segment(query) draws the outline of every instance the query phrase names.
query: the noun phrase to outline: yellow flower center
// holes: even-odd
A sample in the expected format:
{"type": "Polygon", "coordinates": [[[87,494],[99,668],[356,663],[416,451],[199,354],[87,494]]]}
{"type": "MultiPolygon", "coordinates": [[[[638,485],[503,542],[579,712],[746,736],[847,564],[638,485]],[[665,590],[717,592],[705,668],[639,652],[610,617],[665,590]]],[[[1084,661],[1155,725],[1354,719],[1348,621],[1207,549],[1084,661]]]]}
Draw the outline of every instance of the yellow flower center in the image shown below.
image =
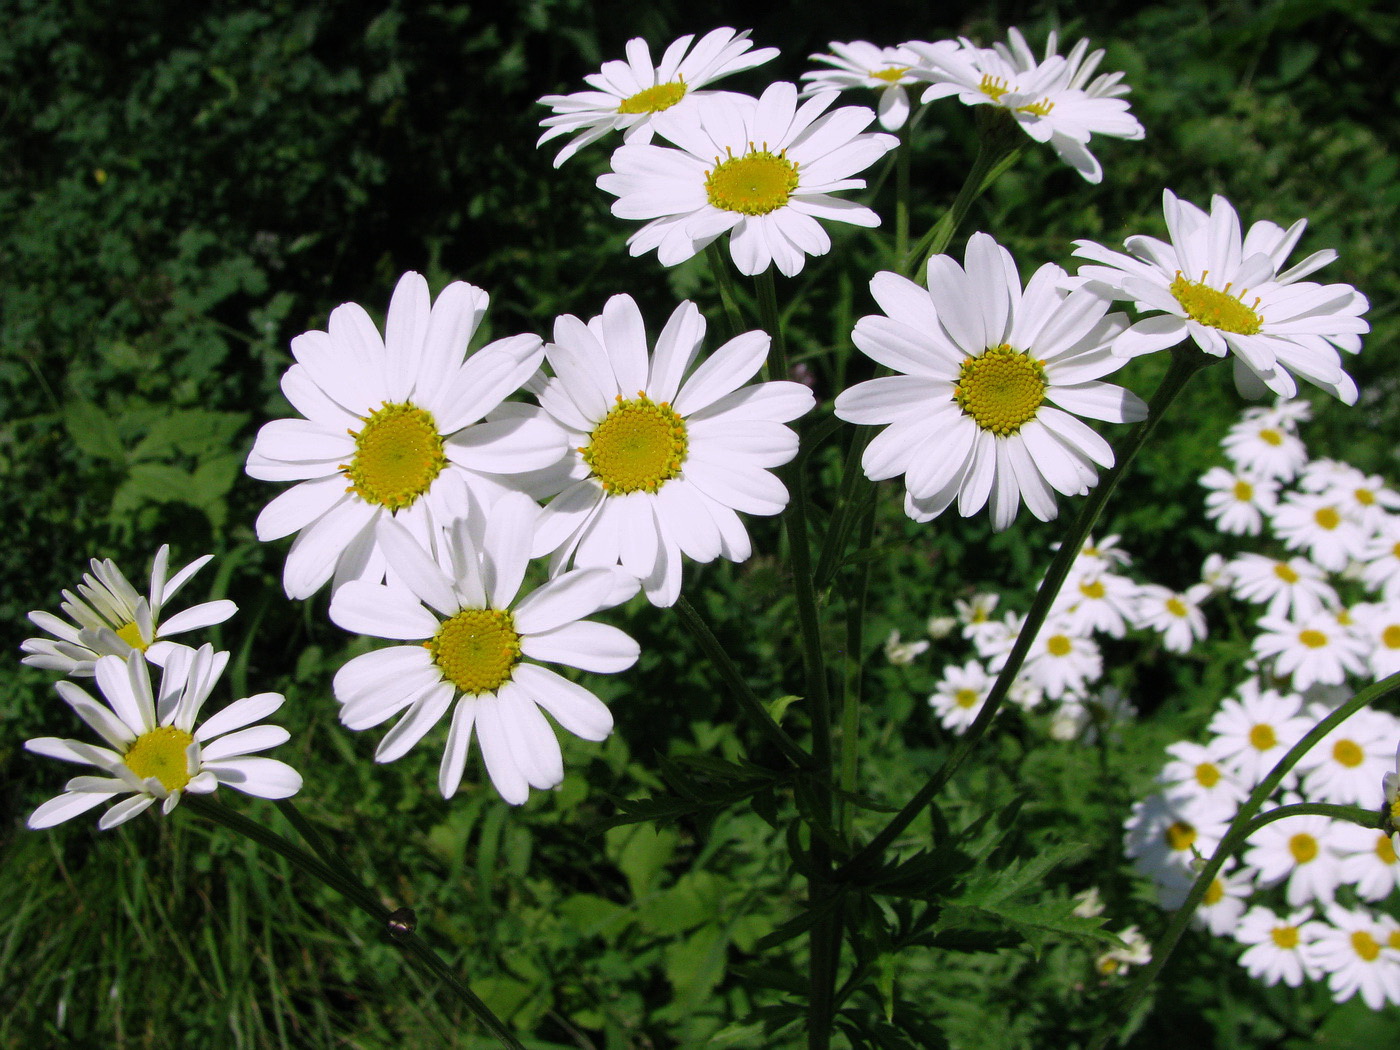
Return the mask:
{"type": "Polygon", "coordinates": [[[1204,762],[1197,765],[1195,772],[1195,777],[1200,785],[1206,788],[1210,788],[1216,785],[1221,779],[1221,773],[1218,767],[1214,763],[1204,762]]]}
{"type": "Polygon", "coordinates": [[[1273,726],[1263,723],[1254,725],[1249,733],[1249,742],[1256,749],[1262,752],[1274,748],[1277,744],[1277,739],[1273,726]]]}
{"type": "MultiPolygon", "coordinates": [[[[1390,836],[1381,832],[1377,838],[1375,852],[1381,862],[1388,865],[1397,863],[1397,854],[1390,836]]],[[[1396,935],[1400,935],[1399,930],[1396,935]]]]}
{"type": "Polygon", "coordinates": [[[1380,955],[1381,947],[1370,933],[1363,931],[1357,931],[1352,933],[1350,938],[1353,949],[1360,958],[1368,962],[1374,962],[1380,955]]]}
{"type": "Polygon", "coordinates": [[[705,188],[709,203],[716,208],[748,215],[763,215],[785,206],[799,182],[797,165],[787,159],[785,151],[774,154],[765,148],[760,150],[750,143],[750,151],[739,157],[730,156],[722,162],[716,157],[716,167],[706,173],[705,188]]]}
{"type": "Polygon", "coordinates": [[[1319,527],[1329,530],[1337,528],[1341,521],[1341,515],[1332,507],[1320,507],[1314,513],[1314,520],[1319,527]]]}
{"type": "Polygon", "coordinates": [[[1214,289],[1203,282],[1209,271],[1203,271],[1201,281],[1189,281],[1178,271],[1169,289],[1189,318],[1202,324],[1235,334],[1250,335],[1259,333],[1263,320],[1256,310],[1260,301],[1257,297],[1253,309],[1242,302],[1243,291],[1238,298],[1230,294],[1231,283],[1227,283],[1224,289],[1214,289]]]}
{"type": "Polygon", "coordinates": [[[1017,433],[1024,424],[1035,418],[1048,385],[1043,364],[1025,352],[1013,350],[1008,344],[988,348],[980,355],[968,358],[962,363],[958,381],[953,390],[953,398],[965,414],[973,419],[981,429],[1002,437],[1017,433]]]}
{"type": "Polygon", "coordinates": [[[520,659],[520,637],[514,628],[512,615],[508,610],[465,609],[441,624],[435,636],[424,644],[445,677],[464,693],[473,695],[493,692],[510,679],[514,668],[520,659]]]}
{"type": "Polygon", "coordinates": [[[1381,634],[1381,643],[1385,648],[1394,649],[1400,649],[1400,625],[1393,624],[1386,627],[1381,634]]]}
{"type": "Polygon", "coordinates": [[[1252,500],[1254,492],[1252,484],[1250,482],[1241,479],[1236,481],[1233,488],[1233,494],[1238,501],[1245,502],[1252,500]]]}
{"type": "Polygon", "coordinates": [[[1394,949],[1400,950],[1400,929],[1395,929],[1388,934],[1387,941],[1388,946],[1394,949]]]}
{"type": "Polygon", "coordinates": [[[1178,598],[1174,596],[1167,600],[1166,605],[1167,611],[1172,615],[1179,618],[1185,618],[1188,614],[1188,610],[1185,604],[1178,598]]]}
{"type": "Polygon", "coordinates": [[[1298,635],[1298,639],[1301,644],[1309,648],[1316,649],[1326,647],[1328,643],[1328,636],[1323,632],[1309,628],[1301,631],[1298,635]]]}
{"type": "Polygon", "coordinates": [[[426,492],[447,464],[443,442],[431,413],[410,403],[386,403],[365,420],[365,426],[355,436],[356,452],[351,463],[340,468],[351,483],[349,489],[366,501],[395,511],[409,507],[426,492]]]}
{"type": "Polygon", "coordinates": [[[123,642],[142,652],[147,651],[148,645],[141,636],[138,624],[134,622],[128,622],[115,632],[123,642]]]}
{"type": "Polygon", "coordinates": [[[1196,829],[1188,823],[1179,820],[1168,827],[1165,834],[1165,840],[1170,849],[1177,851],[1186,851],[1192,847],[1196,839],[1196,829]]]}
{"type": "Polygon", "coordinates": [[[1284,441],[1283,435],[1278,431],[1271,428],[1260,429],[1258,436],[1265,443],[1277,447],[1282,445],[1284,441]]]}
{"type": "Polygon", "coordinates": [[[984,74],[979,82],[979,89],[993,101],[998,101],[1011,90],[1008,81],[1000,77],[984,74]]]}
{"type": "Polygon", "coordinates": [[[1374,494],[1371,490],[1364,488],[1359,488],[1354,491],[1354,497],[1359,505],[1366,506],[1371,506],[1376,502],[1376,498],[1374,494]]]}
{"type": "Polygon", "coordinates": [[[1047,642],[1047,650],[1052,656],[1062,657],[1068,655],[1072,649],[1072,644],[1070,639],[1064,635],[1054,635],[1049,638],[1047,642]]]}
{"type": "Polygon", "coordinates": [[[909,71],[910,67],[904,66],[902,67],[890,67],[879,70],[871,70],[868,75],[872,78],[884,81],[893,84],[897,82],[909,71]]]}
{"type": "Polygon", "coordinates": [[[1277,947],[1285,949],[1294,949],[1298,947],[1300,940],[1298,928],[1291,926],[1281,926],[1273,928],[1271,935],[1273,942],[1277,947]]]}
{"type": "Polygon", "coordinates": [[[1225,889],[1223,881],[1218,876],[1212,882],[1204,894],[1202,903],[1207,906],[1215,905],[1224,897],[1225,889]]]}
{"type": "Polygon", "coordinates": [[[1280,562],[1275,564],[1273,572],[1276,576],[1287,583],[1292,584],[1299,582],[1300,578],[1299,574],[1286,563],[1280,562]]]}
{"type": "Polygon", "coordinates": [[[643,90],[623,100],[617,109],[620,114],[638,114],[664,111],[677,104],[686,94],[687,88],[682,78],[676,81],[657,85],[643,90]]]}
{"type": "Polygon", "coordinates": [[[1079,589],[1084,596],[1091,599],[1102,599],[1106,593],[1106,589],[1100,580],[1094,580],[1079,584],[1079,589]]]}
{"type": "Polygon", "coordinates": [[[1299,833],[1292,836],[1289,840],[1289,850],[1298,865],[1309,863],[1317,857],[1319,850],[1317,840],[1311,835],[1307,833],[1299,833]]]}
{"type": "Polygon", "coordinates": [[[964,688],[956,691],[954,698],[956,705],[963,708],[969,709],[977,705],[980,699],[980,695],[978,691],[968,688],[964,688]]]}
{"type": "Polygon", "coordinates": [[[1037,102],[1017,107],[1016,112],[1025,113],[1042,118],[1046,116],[1053,110],[1055,103],[1047,97],[1037,102]]]}
{"type": "Polygon", "coordinates": [[[1336,742],[1333,748],[1333,756],[1336,762],[1346,767],[1353,768],[1361,765],[1366,757],[1362,748],[1352,740],[1343,739],[1336,742]]]}
{"type": "Polygon", "coordinates": [[[186,752],[194,738],[191,734],[172,726],[162,726],[139,736],[123,757],[123,761],[132,772],[143,780],[153,777],[168,791],[173,792],[184,788],[191,779],[186,752]]]}
{"type": "Polygon", "coordinates": [[[640,391],[636,400],[625,401],[618,395],[616,405],[592,432],[589,445],[580,449],[584,460],[609,495],[622,495],[638,491],[656,492],[664,483],[678,476],[688,452],[687,434],[684,422],[666,402],[654,403],[640,391]]]}

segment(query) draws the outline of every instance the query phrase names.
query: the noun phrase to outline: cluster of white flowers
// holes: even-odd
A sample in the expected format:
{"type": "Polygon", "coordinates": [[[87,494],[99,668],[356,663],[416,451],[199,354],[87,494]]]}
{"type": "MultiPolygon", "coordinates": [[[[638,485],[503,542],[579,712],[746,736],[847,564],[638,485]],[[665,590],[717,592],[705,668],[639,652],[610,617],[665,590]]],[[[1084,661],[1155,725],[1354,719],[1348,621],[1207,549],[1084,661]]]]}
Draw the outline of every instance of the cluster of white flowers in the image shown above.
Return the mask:
{"type": "MultiPolygon", "coordinates": [[[[1400,498],[1382,479],[1329,459],[1309,460],[1297,426],[1309,417],[1306,403],[1287,402],[1247,410],[1222,443],[1231,465],[1206,472],[1207,513],[1225,535],[1258,537],[1267,529],[1282,548],[1273,555],[1250,551],[1213,562],[1210,587],[1259,608],[1252,640],[1256,672],[1214,713],[1204,742],[1180,741],[1166,748],[1170,759],[1157,777],[1162,789],[1136,805],[1126,827],[1126,848],[1139,870],[1154,880],[1164,907],[1178,907],[1195,878],[1197,859],[1211,855],[1245,799],[1285,753],[1356,688],[1400,670],[1400,498]]],[[[1400,885],[1399,836],[1319,815],[1300,815],[1269,823],[1252,836],[1242,856],[1221,870],[1195,917],[1199,926],[1248,946],[1239,961],[1267,984],[1325,980],[1339,1002],[1357,993],[1373,1008],[1400,1001],[1400,923],[1394,918],[1400,885]]],[[[1276,805],[1303,802],[1358,806],[1376,812],[1392,801],[1400,718],[1383,710],[1362,709],[1311,748],[1270,799],[1276,805]]]]}
{"type": "Polygon", "coordinates": [[[160,801],[164,814],[172,811],[186,792],[209,794],[222,783],[256,797],[286,799],[301,789],[302,777],[284,762],[255,755],[289,740],[288,731],[275,725],[251,725],[282,707],[284,696],[265,692],[237,700],[199,725],[199,715],[231,656],[206,644],[197,649],[169,640],[169,636],[224,622],[237,611],[228,599],[202,603],[160,621],[164,605],[212,556],[202,556],[168,579],[169,546],[162,546],[154,557],[148,594],[141,595],[111,560],[94,560],[76,595],[64,590],[62,608],[73,624],[44,611],[30,612],[30,620],[57,639],[31,638],[22,643],[23,662],[75,678],[94,678],[105,704],[68,680],[56,683],[58,694],[104,744],[52,737],[27,740],[25,749],[54,759],[97,768],[104,776],[84,775],[69,779],[62,794],[39,806],[27,821],[30,828],[48,828],[110,801],[98,825],[104,830],[120,825],[160,801]],[[148,664],[162,668],[159,689],[153,688],[148,664]]]}

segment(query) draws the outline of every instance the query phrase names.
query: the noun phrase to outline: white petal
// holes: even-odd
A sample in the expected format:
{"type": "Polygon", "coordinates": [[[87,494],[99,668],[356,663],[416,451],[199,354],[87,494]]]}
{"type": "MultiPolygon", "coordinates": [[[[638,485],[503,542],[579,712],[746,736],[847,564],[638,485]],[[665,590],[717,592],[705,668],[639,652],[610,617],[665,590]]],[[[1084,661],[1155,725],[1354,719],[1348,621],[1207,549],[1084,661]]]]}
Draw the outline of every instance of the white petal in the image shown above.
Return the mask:
{"type": "Polygon", "coordinates": [[[291,797],[299,791],[303,783],[301,775],[292,767],[279,760],[257,757],[231,759],[216,763],[205,763],[204,770],[213,773],[220,782],[249,795],[273,800],[291,797]]]}
{"type": "Polygon", "coordinates": [[[444,682],[418,698],[404,715],[382,740],[375,754],[375,761],[383,763],[393,761],[407,753],[431,729],[435,726],[450,705],[457,692],[450,683],[444,682]]]}
{"type": "Polygon", "coordinates": [[[550,714],[565,730],[585,740],[598,741],[605,739],[612,731],[613,719],[609,710],[592,692],[546,668],[530,664],[521,664],[516,668],[515,679],[537,704],[550,714]]]}
{"type": "Polygon", "coordinates": [[[444,798],[450,798],[456,793],[462,778],[473,727],[477,701],[471,697],[462,697],[454,711],[442,760],[440,766],[438,782],[439,790],[444,798]]]}
{"type": "Polygon", "coordinates": [[[234,702],[202,723],[193,735],[195,739],[203,743],[221,735],[251,724],[277,711],[286,700],[282,693],[264,692],[234,702]]]}
{"type": "Polygon", "coordinates": [[[102,793],[65,793],[40,805],[30,816],[26,822],[29,829],[38,830],[54,826],[66,821],[110,800],[110,795],[102,793]]]}
{"type": "Polygon", "coordinates": [[[155,797],[147,795],[138,795],[118,803],[107,810],[99,821],[98,826],[100,830],[109,830],[131,819],[147,809],[155,802],[155,797]]]}
{"type": "Polygon", "coordinates": [[[544,662],[561,664],[599,673],[615,673],[633,666],[639,654],[639,646],[631,637],[615,627],[590,621],[569,623],[550,632],[530,634],[521,638],[522,655],[544,662]]]}

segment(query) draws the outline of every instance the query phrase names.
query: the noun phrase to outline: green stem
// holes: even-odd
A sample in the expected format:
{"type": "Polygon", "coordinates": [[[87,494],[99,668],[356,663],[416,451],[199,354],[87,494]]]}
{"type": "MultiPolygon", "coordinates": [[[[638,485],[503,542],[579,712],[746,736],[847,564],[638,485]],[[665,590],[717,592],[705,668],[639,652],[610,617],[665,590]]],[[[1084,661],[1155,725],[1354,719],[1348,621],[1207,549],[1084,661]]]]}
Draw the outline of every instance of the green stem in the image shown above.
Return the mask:
{"type": "Polygon", "coordinates": [[[737,302],[733,277],[718,241],[712,241],[706,248],[706,255],[718,288],[727,323],[728,337],[731,340],[746,329],[737,302]]]}
{"type": "MultiPolygon", "coordinates": [[[[257,822],[209,797],[187,794],[185,802],[188,809],[281,855],[308,874],[320,880],[391,933],[393,940],[412,958],[444,982],[467,1008],[509,1050],[526,1050],[490,1008],[453,974],[444,961],[410,929],[402,930],[389,923],[394,914],[337,859],[334,863],[344,874],[257,822]]],[[[301,824],[311,830],[313,848],[326,855],[333,856],[319,834],[297,813],[293,825],[301,832],[301,824]]],[[[288,808],[278,806],[287,814],[288,808]]]]}
{"type": "MultiPolygon", "coordinates": [[[[864,615],[868,589],[870,562],[866,560],[856,567],[854,580],[850,585],[846,606],[846,643],[843,664],[839,783],[842,793],[837,800],[838,815],[837,826],[842,839],[849,841],[851,807],[848,800],[857,789],[864,644],[864,615]]],[[[869,547],[873,540],[874,514],[867,514],[862,521],[859,548],[869,547]]]]}
{"type": "MultiPolygon", "coordinates": [[[[1295,744],[1256,787],[1234,817],[1226,834],[1196,879],[1182,906],[1174,914],[1166,932],[1153,950],[1151,961],[1141,968],[1124,994],[1123,1016],[1130,1016],[1171,955],[1200,903],[1226,861],[1243,846],[1253,832],[1275,819],[1306,812],[1323,812],[1344,819],[1354,819],[1350,812],[1357,807],[1325,807],[1315,804],[1281,807],[1262,817],[1255,816],[1301,758],[1336,727],[1359,710],[1400,691],[1400,673],[1396,673],[1362,690],[1325,717],[1295,744]]],[[[1102,1050],[1114,1032],[1110,1021],[1105,1021],[1090,1044],[1091,1050],[1102,1050]]],[[[1373,815],[1370,822],[1356,821],[1364,826],[1380,827],[1380,815],[1373,815]]]]}
{"type": "Polygon", "coordinates": [[[901,265],[909,254],[910,199],[910,177],[912,148],[911,141],[911,122],[907,121],[899,132],[899,145],[896,150],[895,253],[894,257],[901,265]]]}
{"type": "Polygon", "coordinates": [[[730,687],[742,710],[779,749],[795,769],[810,768],[811,758],[778,724],[744,678],[724,647],[710,630],[704,619],[682,594],[677,600],[675,608],[683,624],[697,641],[714,667],[730,687]]]}
{"type": "Polygon", "coordinates": [[[1089,495],[1051,563],[1033,601],[1021,631],[980,712],[944,762],[916,794],[883,829],[844,866],[837,878],[873,863],[946,784],[981,739],[1008,692],[1046,618],[1074,560],[1116,486],[1170,404],[1177,397],[1193,374],[1214,360],[1187,346],[1172,350],[1172,363],[1148,405],[1148,415],[1130,431],[1122,449],[1117,451],[1114,465],[1089,495]]]}

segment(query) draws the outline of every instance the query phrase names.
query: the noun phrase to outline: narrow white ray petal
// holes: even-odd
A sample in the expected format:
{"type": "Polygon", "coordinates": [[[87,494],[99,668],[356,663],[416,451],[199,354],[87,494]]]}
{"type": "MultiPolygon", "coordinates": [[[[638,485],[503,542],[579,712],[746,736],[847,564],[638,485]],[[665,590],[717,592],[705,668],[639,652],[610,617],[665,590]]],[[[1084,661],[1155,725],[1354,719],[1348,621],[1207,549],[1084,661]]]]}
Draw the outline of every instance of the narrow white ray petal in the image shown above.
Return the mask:
{"type": "Polygon", "coordinates": [[[301,775],[291,766],[279,760],[259,757],[229,759],[215,763],[205,763],[205,771],[213,773],[219,782],[251,796],[273,800],[291,797],[299,791],[303,782],[301,775]]]}
{"type": "Polygon", "coordinates": [[[529,786],[524,774],[513,754],[499,699],[487,693],[476,700],[476,729],[487,771],[493,785],[504,800],[513,805],[523,804],[528,798],[529,786]]]}
{"type": "Polygon", "coordinates": [[[100,820],[98,826],[100,830],[109,830],[126,822],[148,809],[156,800],[153,796],[138,795],[132,798],[119,802],[106,811],[100,820]]]}
{"type": "Polygon", "coordinates": [[[388,562],[403,583],[424,603],[445,616],[456,614],[460,606],[451,581],[434,559],[414,538],[406,528],[387,515],[380,518],[376,531],[376,538],[388,562]]]}
{"type": "Polygon", "coordinates": [[[463,775],[475,718],[476,702],[473,697],[463,696],[458,702],[453,714],[439,771],[438,786],[443,798],[450,798],[456,793],[463,775]]]}
{"type": "Polygon", "coordinates": [[[599,673],[615,673],[633,666],[639,654],[639,646],[632,638],[618,628],[590,621],[582,621],[564,625],[552,631],[527,635],[521,638],[521,651],[524,656],[543,662],[561,664],[599,673]]]}
{"type": "Polygon", "coordinates": [[[444,682],[420,696],[383,739],[376,750],[375,757],[376,762],[385,763],[393,761],[407,753],[431,729],[435,726],[450,705],[457,692],[450,683],[444,682]]]}
{"type": "Polygon", "coordinates": [[[561,574],[522,598],[513,611],[517,631],[525,636],[551,631],[573,621],[585,618],[604,608],[614,592],[616,570],[609,568],[580,568],[561,574]]]}
{"type": "Polygon", "coordinates": [[[193,734],[196,740],[203,743],[221,735],[251,724],[277,711],[286,700],[282,693],[264,692],[234,702],[203,722],[193,734]]]}

